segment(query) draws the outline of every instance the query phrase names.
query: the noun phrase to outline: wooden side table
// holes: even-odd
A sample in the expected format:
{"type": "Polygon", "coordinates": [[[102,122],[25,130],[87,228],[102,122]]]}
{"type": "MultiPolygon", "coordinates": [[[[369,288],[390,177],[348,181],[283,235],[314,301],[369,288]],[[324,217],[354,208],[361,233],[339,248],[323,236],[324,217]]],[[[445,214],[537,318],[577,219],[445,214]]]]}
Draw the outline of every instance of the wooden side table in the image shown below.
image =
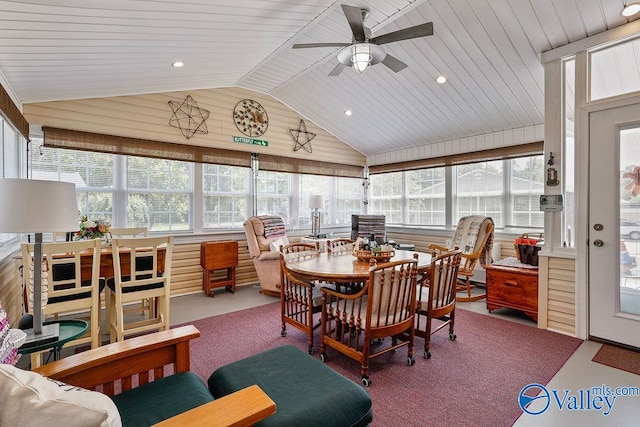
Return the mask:
{"type": "Polygon", "coordinates": [[[238,241],[228,241],[201,242],[201,265],[204,270],[203,275],[203,291],[209,296],[214,297],[213,288],[224,287],[233,294],[236,287],[236,268],[238,264],[238,241]],[[225,270],[225,276],[221,277],[214,277],[215,270],[225,270]]]}
{"type": "Polygon", "coordinates": [[[486,289],[487,293],[486,302],[486,306],[489,311],[499,308],[504,307],[520,310],[537,322],[538,312],[538,268],[533,268],[511,267],[496,265],[486,265],[486,289]]]}

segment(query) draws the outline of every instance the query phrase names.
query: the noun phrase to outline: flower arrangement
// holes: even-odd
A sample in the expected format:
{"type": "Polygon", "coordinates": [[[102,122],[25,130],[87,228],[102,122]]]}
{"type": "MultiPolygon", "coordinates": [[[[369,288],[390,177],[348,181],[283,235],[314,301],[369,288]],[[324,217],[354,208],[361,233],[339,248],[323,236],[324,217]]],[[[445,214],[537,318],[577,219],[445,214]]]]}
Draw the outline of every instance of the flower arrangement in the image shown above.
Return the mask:
{"type": "Polygon", "coordinates": [[[103,220],[98,220],[94,221],[88,220],[87,216],[83,215],[80,219],[80,229],[76,234],[78,237],[78,239],[87,239],[102,238],[108,234],[110,230],[111,224],[110,222],[103,220]]]}

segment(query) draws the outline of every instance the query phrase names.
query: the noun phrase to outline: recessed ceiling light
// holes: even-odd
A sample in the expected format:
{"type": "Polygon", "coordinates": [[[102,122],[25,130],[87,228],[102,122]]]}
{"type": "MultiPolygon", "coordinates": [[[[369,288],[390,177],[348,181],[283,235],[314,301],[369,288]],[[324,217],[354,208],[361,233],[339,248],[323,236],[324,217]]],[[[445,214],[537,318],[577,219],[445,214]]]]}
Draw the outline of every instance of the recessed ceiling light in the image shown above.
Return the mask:
{"type": "Polygon", "coordinates": [[[640,3],[635,2],[637,3],[632,3],[625,6],[622,11],[622,15],[626,17],[629,17],[634,15],[640,12],[640,3]]]}
{"type": "Polygon", "coordinates": [[[442,84],[446,82],[447,80],[445,76],[441,75],[436,77],[436,82],[440,84],[442,84]]]}
{"type": "Polygon", "coordinates": [[[344,114],[348,116],[351,116],[353,114],[351,110],[349,109],[348,109],[344,111],[344,114]]]}
{"type": "Polygon", "coordinates": [[[177,61],[173,63],[172,66],[176,68],[179,68],[184,66],[184,63],[180,61],[177,61]]]}

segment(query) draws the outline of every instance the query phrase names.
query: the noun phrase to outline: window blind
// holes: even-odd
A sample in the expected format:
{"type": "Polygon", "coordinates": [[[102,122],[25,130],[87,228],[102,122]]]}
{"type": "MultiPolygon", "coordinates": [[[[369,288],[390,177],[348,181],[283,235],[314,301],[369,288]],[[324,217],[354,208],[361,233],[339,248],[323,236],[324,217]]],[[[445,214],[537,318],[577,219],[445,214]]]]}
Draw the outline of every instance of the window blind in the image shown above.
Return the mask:
{"type": "Polygon", "coordinates": [[[499,148],[466,153],[402,162],[369,166],[369,173],[374,174],[404,171],[437,167],[475,163],[483,161],[488,161],[499,160],[530,156],[543,154],[544,143],[541,141],[531,143],[499,148]]]}
{"type": "Polygon", "coordinates": [[[173,143],[151,140],[78,131],[48,127],[43,127],[43,139],[45,147],[60,148],[134,156],[155,158],[200,163],[220,164],[234,166],[251,167],[250,153],[230,150],[173,143]]]}

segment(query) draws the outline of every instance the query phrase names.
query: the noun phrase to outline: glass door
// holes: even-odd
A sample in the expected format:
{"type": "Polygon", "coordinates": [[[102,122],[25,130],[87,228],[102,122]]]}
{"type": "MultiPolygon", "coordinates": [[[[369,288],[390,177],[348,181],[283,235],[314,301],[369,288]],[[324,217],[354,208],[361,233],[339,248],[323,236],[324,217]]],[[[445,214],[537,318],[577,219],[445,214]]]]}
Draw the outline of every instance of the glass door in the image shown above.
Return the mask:
{"type": "Polygon", "coordinates": [[[590,116],[590,184],[589,233],[589,322],[590,336],[640,348],[640,270],[637,265],[640,260],[640,105],[632,105],[593,113],[590,116]]]}

